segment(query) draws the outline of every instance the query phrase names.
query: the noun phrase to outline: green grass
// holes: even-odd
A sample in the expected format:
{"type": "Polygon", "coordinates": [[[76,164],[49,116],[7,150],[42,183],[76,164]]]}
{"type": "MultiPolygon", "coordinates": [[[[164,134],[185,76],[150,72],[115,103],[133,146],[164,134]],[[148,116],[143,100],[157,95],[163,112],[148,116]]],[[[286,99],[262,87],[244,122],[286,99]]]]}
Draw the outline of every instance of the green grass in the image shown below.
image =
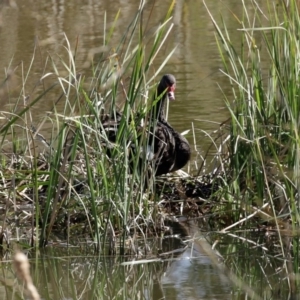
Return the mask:
{"type": "MultiPolygon", "coordinates": [[[[274,2],[268,1],[267,11],[261,7],[253,0],[251,11],[245,4],[242,19],[232,13],[241,34],[240,44],[234,43],[232,37],[236,32],[230,33],[224,20],[218,21],[209,13],[215,29],[216,39],[223,65],[223,73],[232,89],[232,96],[224,95],[226,104],[230,113],[230,120],[223,126],[222,131],[228,141],[221,146],[226,163],[226,178],[221,196],[223,205],[214,209],[227,223],[221,229],[223,233],[256,228],[263,230],[270,229],[277,235],[273,242],[276,249],[277,269],[285,279],[282,283],[282,289],[295,293],[299,290],[298,278],[293,276],[299,269],[299,192],[299,171],[300,151],[299,126],[300,114],[299,103],[300,87],[299,82],[300,66],[299,62],[300,52],[298,38],[300,23],[299,10],[296,1],[289,1],[288,7],[285,1],[274,2]]],[[[260,281],[257,268],[250,268],[244,280],[254,286],[260,281]]],[[[242,270],[243,258],[234,260],[234,271],[242,270]]],[[[266,295],[260,295],[265,299],[266,295]]]]}
{"type": "MultiPolygon", "coordinates": [[[[152,66],[172,27],[171,16],[175,1],[173,1],[164,19],[153,34],[149,35],[147,26],[148,20],[143,16],[144,2],[140,3],[140,8],[124,33],[118,44],[110,42],[120,14],[117,14],[113,25],[109,28],[104,24],[103,44],[105,51],[94,58],[91,69],[91,79],[76,71],[79,67],[76,59],[77,45],[71,45],[65,35],[64,53],[58,53],[56,58],[49,56],[45,61],[45,70],[29,100],[23,100],[23,109],[18,109],[27,85],[31,79],[31,67],[36,58],[36,52],[32,58],[32,62],[27,72],[23,71],[23,90],[11,112],[2,112],[4,120],[0,129],[1,140],[2,186],[2,197],[15,206],[15,210],[7,209],[6,214],[10,217],[17,217],[17,205],[26,199],[32,206],[31,211],[22,220],[23,224],[32,224],[32,241],[36,240],[40,246],[47,244],[53,231],[63,229],[67,239],[77,235],[89,233],[95,243],[95,247],[101,251],[109,240],[112,248],[108,251],[114,253],[117,244],[121,254],[125,247],[125,238],[129,235],[134,234],[146,237],[148,228],[155,227],[157,213],[153,179],[145,180],[147,172],[147,162],[144,169],[138,168],[140,159],[146,160],[143,150],[132,158],[134,162],[129,162],[129,152],[133,145],[138,149],[143,149],[147,141],[147,135],[138,133],[136,124],[139,120],[131,117],[137,114],[142,118],[150,113],[156,88],[160,73],[175,49],[169,54],[157,70],[152,66]],[[116,143],[112,145],[103,129],[101,117],[105,112],[114,116],[117,110],[123,111],[116,143]],[[55,99],[53,108],[38,125],[32,123],[35,104],[53,97],[55,99]],[[52,140],[46,140],[40,133],[45,125],[52,123],[52,140]],[[58,113],[55,106],[59,103],[65,103],[63,111],[58,113]],[[109,158],[106,152],[107,148],[112,149],[109,158]]],[[[8,89],[11,78],[15,74],[9,74],[0,87],[8,89]]]]}

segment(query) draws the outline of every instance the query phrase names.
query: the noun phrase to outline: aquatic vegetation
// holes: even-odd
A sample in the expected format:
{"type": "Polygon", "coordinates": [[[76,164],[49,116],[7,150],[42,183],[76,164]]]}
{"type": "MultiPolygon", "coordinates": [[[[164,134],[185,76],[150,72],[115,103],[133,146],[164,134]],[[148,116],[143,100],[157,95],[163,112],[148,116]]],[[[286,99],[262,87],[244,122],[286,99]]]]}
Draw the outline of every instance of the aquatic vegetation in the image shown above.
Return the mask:
{"type": "MultiPolygon", "coordinates": [[[[22,90],[10,111],[2,111],[1,136],[1,158],[2,166],[1,179],[3,212],[10,220],[17,211],[17,222],[9,222],[9,228],[2,229],[11,231],[14,237],[19,227],[31,228],[23,237],[30,237],[30,243],[43,246],[49,242],[52,231],[63,231],[66,240],[76,235],[87,235],[95,241],[95,246],[99,251],[112,239],[110,253],[116,252],[116,246],[122,253],[125,247],[126,237],[134,233],[145,237],[148,231],[152,233],[160,229],[161,213],[157,206],[159,195],[155,193],[156,186],[154,172],[149,172],[149,163],[145,153],[150,137],[145,126],[141,127],[138,123],[147,121],[156,102],[156,85],[162,71],[175,49],[168,54],[164,61],[160,62],[158,68],[154,66],[155,58],[163,46],[173,26],[171,16],[175,1],[172,2],[163,22],[149,35],[148,17],[143,14],[145,3],[141,1],[140,8],[119,41],[111,41],[119,13],[110,27],[104,26],[103,51],[93,58],[90,69],[85,74],[77,71],[79,67],[77,60],[78,45],[72,46],[65,35],[63,53],[57,53],[58,58],[50,55],[45,61],[44,70],[30,96],[24,95],[25,87],[30,84],[31,76],[30,69],[23,75],[22,90]],[[119,110],[123,112],[114,143],[111,139],[101,116],[105,114],[115,117],[119,110]],[[37,124],[32,123],[35,106],[43,101],[48,101],[54,102],[53,109],[37,124]],[[44,136],[45,127],[51,129],[51,134],[44,136]],[[57,110],[57,104],[64,108],[62,112],[57,110]],[[144,132],[138,132],[138,128],[143,128],[144,132]],[[128,155],[135,148],[134,155],[128,155]]],[[[7,76],[1,86],[2,91],[13,89],[13,78],[16,72],[9,66],[7,76]]],[[[37,57],[35,52],[32,59],[32,65],[37,57]]]]}
{"type": "MultiPolygon", "coordinates": [[[[223,198],[228,203],[219,209],[219,213],[228,223],[221,229],[224,233],[246,228],[259,230],[275,237],[273,241],[278,260],[278,270],[286,280],[280,283],[293,295],[297,294],[299,283],[293,274],[298,273],[299,267],[299,198],[299,143],[299,122],[300,118],[299,101],[299,61],[300,53],[298,39],[298,31],[300,24],[298,1],[281,1],[276,5],[272,1],[268,1],[268,11],[265,10],[254,0],[252,13],[244,5],[244,18],[240,19],[234,15],[239,25],[240,45],[234,42],[224,20],[218,23],[211,14],[211,19],[215,28],[217,42],[224,67],[222,71],[232,90],[231,96],[223,94],[231,116],[222,129],[227,140],[222,152],[226,158],[227,170],[223,188],[223,198]]],[[[255,279],[258,272],[249,268],[247,275],[252,274],[255,279]]],[[[236,260],[237,270],[242,261],[236,260]]],[[[245,277],[245,282],[249,282],[245,277]]]]}

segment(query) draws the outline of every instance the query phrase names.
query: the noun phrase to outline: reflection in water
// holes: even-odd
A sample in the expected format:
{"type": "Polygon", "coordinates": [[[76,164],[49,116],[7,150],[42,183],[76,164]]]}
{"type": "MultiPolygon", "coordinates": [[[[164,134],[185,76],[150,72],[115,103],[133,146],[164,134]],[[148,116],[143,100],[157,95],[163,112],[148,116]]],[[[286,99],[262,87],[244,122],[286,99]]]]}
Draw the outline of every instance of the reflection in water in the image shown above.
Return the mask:
{"type": "MultiPolygon", "coordinates": [[[[50,247],[37,252],[31,251],[29,255],[33,280],[43,300],[44,299],[92,299],[152,299],[156,300],[163,299],[212,299],[225,299],[219,295],[230,295],[230,287],[214,268],[206,255],[196,250],[192,251],[189,247],[185,252],[170,263],[162,261],[136,264],[124,266],[120,263],[124,260],[117,257],[97,257],[87,246],[85,255],[84,245],[83,248],[58,248],[50,247]],[[191,252],[194,258],[191,260],[191,252]]],[[[13,295],[18,295],[23,289],[22,283],[15,282],[10,289],[0,285],[0,299],[15,299],[13,295]]],[[[6,284],[11,286],[10,282],[15,279],[10,259],[2,262],[2,276],[6,284]]]]}
{"type": "Polygon", "coordinates": [[[174,257],[173,261],[171,260],[164,275],[161,279],[166,300],[167,299],[223,299],[231,293],[231,285],[229,280],[222,274],[224,273],[223,266],[219,254],[214,251],[203,236],[199,229],[199,225],[193,221],[182,223],[175,223],[176,227],[174,227],[177,233],[181,232],[180,236],[188,239],[186,242],[188,246],[181,255],[174,257]]]}
{"type": "MultiPolygon", "coordinates": [[[[213,251],[205,239],[198,236],[193,240],[184,241],[185,233],[191,236],[200,235],[193,229],[183,224],[182,238],[173,235],[162,239],[154,239],[147,241],[153,250],[152,254],[142,259],[131,257],[99,256],[93,252],[93,246],[85,243],[76,243],[77,247],[47,247],[38,251],[30,250],[28,254],[31,265],[31,275],[36,286],[43,299],[152,299],[156,300],[163,299],[294,299],[298,297],[289,298],[289,289],[285,272],[281,273],[282,259],[276,256],[277,248],[267,244],[267,253],[265,247],[253,247],[253,245],[242,240],[221,235],[214,237],[221,242],[218,248],[222,253],[225,262],[219,260],[219,256],[213,251]],[[246,285],[239,284],[239,280],[230,282],[227,270],[225,275],[225,266],[240,277],[246,285]],[[155,249],[159,249],[165,253],[154,253],[155,249]],[[171,259],[170,254],[172,250],[176,250],[171,259]],[[257,293],[257,297],[251,298],[253,292],[257,293]],[[187,243],[188,247],[184,248],[187,243]]],[[[1,271],[0,299],[17,299],[24,287],[16,281],[11,261],[11,254],[16,245],[12,244],[9,252],[2,258],[1,271]]],[[[244,233],[247,238],[257,241],[257,245],[263,245],[264,236],[253,232],[244,233]]],[[[178,227],[175,231],[178,235],[178,227]]]]}
{"type": "Polygon", "coordinates": [[[229,294],[230,296],[231,287],[227,279],[220,273],[218,269],[214,267],[209,257],[204,253],[199,252],[197,249],[189,247],[181,256],[179,260],[173,262],[167,272],[162,278],[162,282],[166,299],[225,299],[229,294]]]}

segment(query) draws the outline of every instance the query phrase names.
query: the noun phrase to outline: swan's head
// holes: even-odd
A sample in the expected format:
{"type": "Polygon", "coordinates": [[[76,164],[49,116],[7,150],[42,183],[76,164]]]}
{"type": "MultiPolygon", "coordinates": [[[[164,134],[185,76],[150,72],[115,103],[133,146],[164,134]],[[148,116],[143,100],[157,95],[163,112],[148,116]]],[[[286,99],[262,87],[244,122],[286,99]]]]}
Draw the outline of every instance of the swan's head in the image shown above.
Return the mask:
{"type": "Polygon", "coordinates": [[[159,84],[158,90],[160,95],[160,93],[162,93],[166,92],[167,96],[169,100],[175,100],[175,95],[176,81],[174,76],[170,74],[165,74],[162,78],[159,84]]]}

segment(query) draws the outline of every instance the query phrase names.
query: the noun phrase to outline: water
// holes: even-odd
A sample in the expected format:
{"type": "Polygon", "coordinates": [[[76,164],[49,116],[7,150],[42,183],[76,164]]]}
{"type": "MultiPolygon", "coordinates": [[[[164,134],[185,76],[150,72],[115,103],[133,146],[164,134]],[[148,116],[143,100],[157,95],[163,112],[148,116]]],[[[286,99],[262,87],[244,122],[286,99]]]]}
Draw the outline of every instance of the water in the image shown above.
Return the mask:
{"type": "MultiPolygon", "coordinates": [[[[107,24],[106,36],[120,10],[120,14],[110,44],[111,49],[116,47],[122,35],[134,16],[139,6],[139,0],[123,1],[41,1],[37,3],[28,0],[15,2],[10,1],[13,5],[2,5],[1,15],[2,25],[0,31],[0,82],[4,80],[7,70],[15,70],[15,75],[10,86],[10,98],[5,92],[0,95],[0,106],[4,111],[15,105],[15,100],[20,94],[31,101],[43,87],[36,85],[45,73],[54,71],[51,60],[53,60],[61,76],[68,74],[60,60],[62,58],[68,61],[65,37],[67,37],[71,48],[76,54],[76,72],[85,75],[87,85],[91,71],[91,62],[93,58],[97,61],[97,53],[103,51],[104,24],[107,24]],[[22,89],[23,81],[27,82],[22,89]],[[29,75],[27,73],[31,67],[29,75]]],[[[228,95],[230,101],[230,87],[228,79],[221,74],[222,64],[215,38],[215,29],[201,0],[189,1],[180,0],[176,2],[172,21],[174,25],[171,33],[156,59],[153,71],[158,68],[160,64],[176,46],[176,51],[161,73],[173,73],[177,79],[176,101],[171,104],[169,115],[170,122],[177,131],[182,132],[195,127],[195,139],[191,130],[187,136],[193,150],[193,159],[197,153],[204,155],[212,141],[205,134],[211,134],[228,116],[228,111],[225,107],[223,92],[228,95]]],[[[209,9],[218,20],[221,10],[228,28],[234,30],[232,43],[239,40],[241,33],[236,30],[241,26],[231,15],[233,10],[238,16],[242,16],[242,4],[240,0],[227,2],[218,1],[216,5],[209,4],[209,9]]],[[[171,2],[149,1],[144,12],[144,18],[147,22],[147,32],[150,36],[162,21],[171,2]]],[[[40,102],[32,109],[34,126],[38,127],[40,121],[53,107],[53,103],[58,96],[53,95],[40,102]]],[[[48,121],[41,128],[39,132],[49,139],[53,123],[48,121]]],[[[57,106],[57,112],[63,111],[65,105],[64,101],[60,101],[57,106]]],[[[49,85],[56,79],[55,75],[44,81],[49,85]]],[[[255,12],[249,7],[249,13],[255,12]]],[[[18,105],[23,108],[23,102],[18,105]]],[[[211,154],[216,153],[214,148],[211,154]]],[[[264,7],[264,2],[260,4],[264,7]]]]}
{"type": "MultiPolygon", "coordinates": [[[[16,2],[16,6],[4,6],[1,11],[2,19],[2,25],[0,33],[1,52],[0,59],[0,83],[4,79],[6,70],[15,70],[16,75],[11,86],[13,91],[8,104],[8,95],[0,96],[0,105],[4,111],[14,105],[13,99],[18,97],[21,91],[23,96],[33,99],[39,89],[34,86],[46,71],[53,72],[50,58],[55,61],[61,75],[64,75],[63,66],[59,61],[59,55],[67,60],[66,44],[64,34],[68,37],[72,50],[76,49],[76,61],[77,71],[87,76],[90,74],[91,58],[96,58],[103,44],[105,17],[108,29],[112,24],[119,10],[120,14],[112,40],[111,44],[114,48],[135,14],[139,4],[138,0],[132,1],[41,1],[37,4],[31,1],[16,2]],[[22,90],[22,83],[25,79],[35,50],[34,59],[26,84],[22,90]]],[[[219,70],[222,66],[215,41],[214,29],[201,0],[195,1],[181,1],[176,2],[173,18],[174,27],[165,45],[157,58],[155,68],[158,68],[160,63],[174,47],[177,47],[175,53],[161,73],[173,73],[177,79],[176,101],[170,107],[169,119],[174,128],[181,132],[191,128],[193,123],[196,133],[195,143],[191,131],[187,137],[192,146],[194,154],[198,151],[204,155],[211,140],[204,138],[205,130],[209,133],[218,128],[219,124],[227,118],[223,97],[217,83],[226,91],[228,83],[226,78],[220,76],[219,70]]],[[[144,15],[146,20],[151,19],[147,25],[151,34],[163,19],[171,2],[148,1],[144,15]]],[[[38,103],[32,110],[34,117],[33,124],[37,127],[39,122],[52,107],[54,99],[46,96],[45,100],[38,103]]],[[[41,128],[41,132],[47,139],[53,125],[50,121],[41,128]]],[[[211,9],[218,15],[219,4],[211,9]]],[[[63,110],[64,102],[58,104],[57,110],[63,110]]],[[[241,7],[238,1],[231,1],[241,7]]]]}
{"type": "MultiPolygon", "coordinates": [[[[220,299],[298,299],[297,294],[293,295],[289,294],[289,282],[293,285],[292,277],[288,278],[283,268],[281,255],[276,255],[278,248],[278,240],[265,238],[264,234],[244,232],[244,240],[222,234],[200,232],[197,225],[190,223],[181,223],[181,235],[159,238],[148,241],[148,254],[142,257],[132,256],[128,254],[123,257],[117,256],[103,256],[94,252],[92,244],[73,242],[67,247],[57,243],[37,251],[31,249],[22,251],[27,252],[30,262],[32,279],[43,299],[150,299],[156,300],[163,299],[173,300],[186,299],[220,299]],[[211,247],[211,237],[219,242],[220,254],[211,247]]],[[[11,261],[13,250],[21,247],[13,242],[10,249],[2,256],[0,294],[1,299],[16,299],[23,290],[23,284],[16,280],[11,261]]],[[[174,233],[179,234],[179,229],[177,223],[174,233]]]]}
{"type": "MultiPolygon", "coordinates": [[[[44,299],[79,299],[80,294],[83,299],[153,299],[158,300],[163,298],[168,299],[223,299],[231,293],[230,285],[225,277],[221,276],[204,254],[195,258],[190,258],[191,248],[177,261],[171,262],[157,262],[128,266],[124,266],[117,259],[109,257],[103,258],[86,253],[84,257],[78,251],[70,249],[69,251],[61,249],[49,248],[38,253],[31,251],[29,254],[31,266],[31,274],[39,292],[44,299]]],[[[0,288],[1,299],[14,299],[13,294],[18,294],[23,287],[16,282],[11,286],[14,275],[10,262],[3,261],[5,268],[3,275],[5,282],[12,288],[8,288],[4,283],[0,288]]]]}

